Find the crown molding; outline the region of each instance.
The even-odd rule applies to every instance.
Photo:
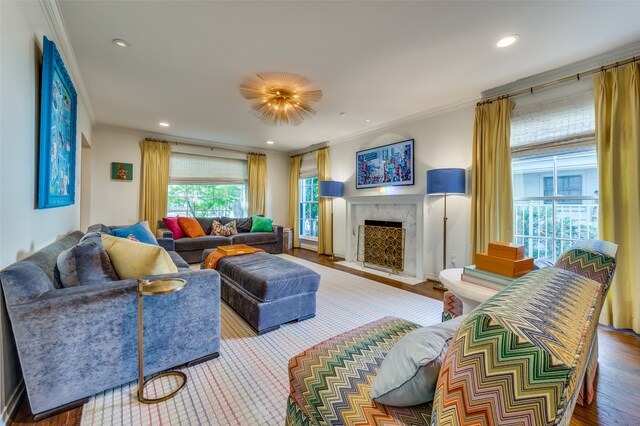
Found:
[[[363,131],[356,132],[330,140],[328,143],[329,146],[342,143],[357,137],[379,132],[386,129],[415,122],[454,111],[467,107],[474,106],[481,99],[479,95],[463,98],[438,106],[398,119],[386,122]]]
[[[624,46],[590,58],[548,71],[531,76],[526,77],[504,85],[489,89],[482,92],[482,99],[487,99],[497,97],[505,94],[552,81],[562,78],[580,73],[637,56],[640,56],[640,42],[636,42]]]
[[[65,64],[74,82],[76,90],[88,114],[91,124],[95,124],[95,114],[90,101],[71,42],[69,38],[59,5],[57,0],[40,0],[40,4],[42,8],[47,21],[53,32],[53,37]]]
[[[143,130],[138,128],[126,127],[98,122],[94,126],[94,130],[101,131],[99,130],[119,132],[134,133],[138,134],[142,138],[148,138],[166,140],[173,143],[183,144],[210,149],[218,149],[246,153],[254,152],[266,154],[278,154],[287,155],[287,151],[266,148],[253,146],[237,145],[209,140],[194,138],[184,137],[176,135]]]

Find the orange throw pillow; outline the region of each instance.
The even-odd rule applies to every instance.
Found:
[[[178,223],[180,227],[187,236],[192,238],[197,237],[205,236],[206,235],[203,229],[199,223],[195,218],[187,217],[178,217]]]

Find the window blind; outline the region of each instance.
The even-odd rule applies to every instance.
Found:
[[[535,103],[517,103],[511,115],[511,148],[513,156],[532,155],[553,151],[565,151],[595,145],[595,121],[594,100],[592,91],[585,91],[558,97]]]
[[[248,173],[246,160],[231,159],[190,154],[180,153],[172,153],[170,161],[170,184],[209,184],[232,183],[243,183],[247,181]]]
[[[306,178],[313,177],[318,175],[317,167],[316,152],[305,154],[302,157],[301,161],[300,174],[300,178]]]

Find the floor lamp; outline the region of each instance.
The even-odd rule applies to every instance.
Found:
[[[344,184],[338,181],[321,181],[319,189],[319,196],[325,198],[335,198],[342,197]],[[333,233],[333,205],[331,211],[331,233]],[[335,260],[335,257],[333,253],[333,242],[332,244],[332,251],[329,257],[331,260]]]
[[[443,263],[442,270],[446,269],[446,257],[447,253],[446,249],[447,233],[447,218],[446,205],[447,195],[456,194],[465,194],[465,169],[459,168],[445,168],[441,169],[434,169],[427,171],[426,181],[427,187],[426,195],[444,195],[443,232]],[[434,288],[446,290],[446,287],[441,283],[437,283]]]

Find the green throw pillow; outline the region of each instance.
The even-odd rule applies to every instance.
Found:
[[[252,216],[252,223],[251,232],[272,232],[272,224],[273,220],[272,219],[259,216]]]

